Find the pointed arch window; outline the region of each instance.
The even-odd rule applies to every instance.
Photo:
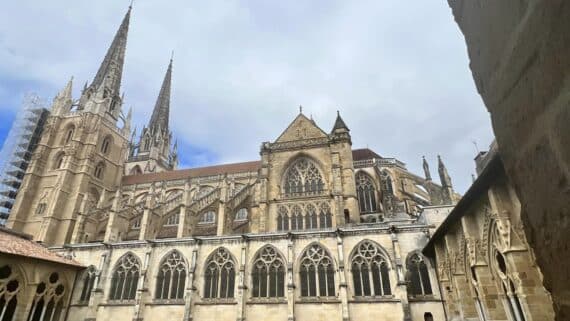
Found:
[[[140,263],[137,257],[130,253],[128,253],[120,258],[115,267],[111,281],[110,300],[134,300],[135,298],[140,272]]]
[[[316,207],[312,204],[307,204],[305,210],[305,228],[308,229],[314,229],[318,228],[318,222],[317,211]]]
[[[67,128],[67,129],[65,133],[64,140],[64,144],[67,144],[71,142],[72,141],[75,129],[75,126],[71,125]]]
[[[285,231],[289,230],[289,218],[288,211],[287,207],[283,205],[279,205],[277,213],[277,230],[280,231]]]
[[[356,176],[356,183],[357,195],[359,203],[360,213],[371,213],[376,212],[377,208],[376,193],[376,189],[371,178],[366,174],[359,172]]]
[[[80,301],[84,302],[89,301],[92,291],[94,287],[97,274],[95,267],[91,265],[88,268],[85,272],[83,282],[83,286],[82,291],[80,297]]]
[[[16,277],[15,273],[13,273],[11,267],[6,265],[0,267],[0,321],[12,321],[18,303],[17,296],[20,290],[20,284]]]
[[[247,220],[248,216],[248,212],[246,208],[242,208],[238,210],[235,216],[235,220],[238,221],[242,221]]]
[[[332,259],[326,251],[319,244],[314,244],[304,251],[300,264],[300,269],[301,297],[322,297],[335,296],[335,291],[334,268]]]
[[[286,172],[283,184],[283,190],[286,197],[304,196],[319,195],[323,193],[324,189],[324,181],[320,172],[316,164],[307,158],[303,157],[292,163]]]
[[[112,140],[110,136],[106,136],[108,137],[105,137],[101,145],[101,149],[100,147],[101,153],[102,153],[106,155],[109,151],[111,146]]]
[[[29,314],[27,320],[32,321],[55,321],[60,319],[63,308],[63,297],[65,293],[65,287],[62,283],[58,274],[54,272],[49,276],[48,281],[39,283],[36,288],[31,309]]]
[[[96,166],[94,170],[94,176],[98,179],[102,179],[104,175],[105,165],[103,162],[99,162]]]
[[[64,158],[65,154],[63,152],[59,152],[54,159],[54,163],[53,168],[55,169],[59,169],[63,168]]]
[[[252,270],[252,296],[258,298],[285,297],[285,264],[283,258],[278,253],[274,247],[270,246],[266,246],[260,250],[255,259]]]
[[[204,298],[234,298],[235,270],[234,263],[229,252],[223,248],[219,248],[211,255],[207,261],[204,275],[205,279],[204,286]]]
[[[332,216],[331,209],[328,203],[324,202],[323,202],[319,204],[319,227],[322,228],[331,228],[332,226]]]
[[[302,230],[303,228],[303,221],[302,210],[300,206],[298,205],[293,205],[291,209],[291,230]]]
[[[391,290],[389,277],[387,260],[380,250],[378,246],[368,241],[363,241],[357,248],[352,258],[351,263],[354,293],[355,296],[384,296],[391,295]]]
[[[408,260],[407,268],[409,277],[409,294],[413,296],[425,296],[433,294],[427,265],[423,257],[419,254],[415,252]]]
[[[162,262],[160,266],[157,278],[156,290],[155,295],[156,299],[175,299],[183,299],[184,295],[184,290],[186,278],[186,264],[181,254],[176,251],[172,251]]]

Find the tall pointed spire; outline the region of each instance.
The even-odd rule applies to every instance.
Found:
[[[156,130],[159,128],[164,131],[169,131],[169,116],[170,102],[171,84],[172,66],[173,62],[172,58],[171,58],[155,105],[149,124],[149,128],[152,130]]]
[[[452,186],[451,180],[446,168],[442,160],[440,155],[438,155],[438,170],[440,178],[441,184],[443,187],[447,187],[451,188]]]
[[[425,156],[422,156],[422,164],[425,175],[426,180],[430,181],[432,180],[430,171],[428,162],[427,161],[425,158]]]
[[[108,95],[111,97],[119,96],[122,74],[124,62],[126,47],[129,24],[132,6],[129,6],[128,10],[107,52],[103,61],[100,66],[92,83],[89,85],[88,90],[97,91],[104,85],[108,91]]]

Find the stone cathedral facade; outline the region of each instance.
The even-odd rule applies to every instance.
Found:
[[[352,149],[350,130],[339,114],[330,131],[324,130],[301,112],[274,141],[262,142],[258,161],[177,170],[178,153],[169,128],[172,64],[170,60],[151,118],[138,137],[131,129],[131,111],[123,114],[120,88],[130,15],[129,9],[93,81],[83,89],[79,100],[72,97],[72,81],[55,97],[42,137],[32,157],[7,227],[26,234],[86,268],[80,272],[55,266],[35,268],[16,260],[8,261],[8,279],[18,280],[19,285],[4,294],[0,276],[0,319],[37,321],[80,320],[442,320],[446,319],[434,264],[420,252],[438,225],[444,219],[458,199],[441,158],[438,165],[440,184],[434,182],[424,159],[424,177],[413,174],[397,159],[383,157],[368,149]]]

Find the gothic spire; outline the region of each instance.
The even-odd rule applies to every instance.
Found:
[[[332,132],[334,132],[338,130],[344,130],[349,131],[349,129],[340,115],[340,113],[337,109],[337,116]]]
[[[442,161],[441,157],[442,156],[438,155],[438,170],[442,186],[445,187],[451,188],[452,186],[451,180],[446,168]]]
[[[168,131],[169,125],[170,93],[171,91],[171,84],[172,66],[173,60],[171,58],[155,105],[148,127],[152,130],[156,130],[158,128],[165,131]]]
[[[425,156],[422,156],[423,161],[422,162],[423,168],[425,175],[426,180],[430,181],[432,180],[430,171],[429,166],[425,158]]]
[[[98,90],[103,84],[109,90],[108,95],[112,97],[119,96],[126,46],[129,24],[132,6],[129,6],[128,10],[106,54],[104,59],[99,68],[93,81],[88,88],[94,91]]]

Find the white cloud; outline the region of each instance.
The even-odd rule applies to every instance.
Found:
[[[260,142],[275,139],[297,113],[299,103],[326,130],[330,130],[338,108],[352,131],[354,147],[368,146],[384,156],[399,158],[419,173],[421,156],[426,155],[435,167],[435,154],[441,154],[459,191],[464,191],[470,183],[470,174],[473,170],[474,140],[482,147],[489,143],[492,135],[488,115],[475,89],[468,66],[464,41],[445,2],[365,1],[315,1],[293,2],[241,1],[153,1],[137,0],[133,9],[123,81],[127,106],[134,106],[136,123],[144,124],[150,114],[164,74],[171,50],[175,50],[171,125],[184,150],[197,153],[185,157],[191,163],[257,160]],[[34,90],[51,97],[75,74],[77,93],[85,80],[91,80],[128,6],[128,1],[42,1],[20,0],[4,4],[0,17],[0,93],[18,82],[18,90]],[[12,99],[22,93],[9,91],[0,98]]]

